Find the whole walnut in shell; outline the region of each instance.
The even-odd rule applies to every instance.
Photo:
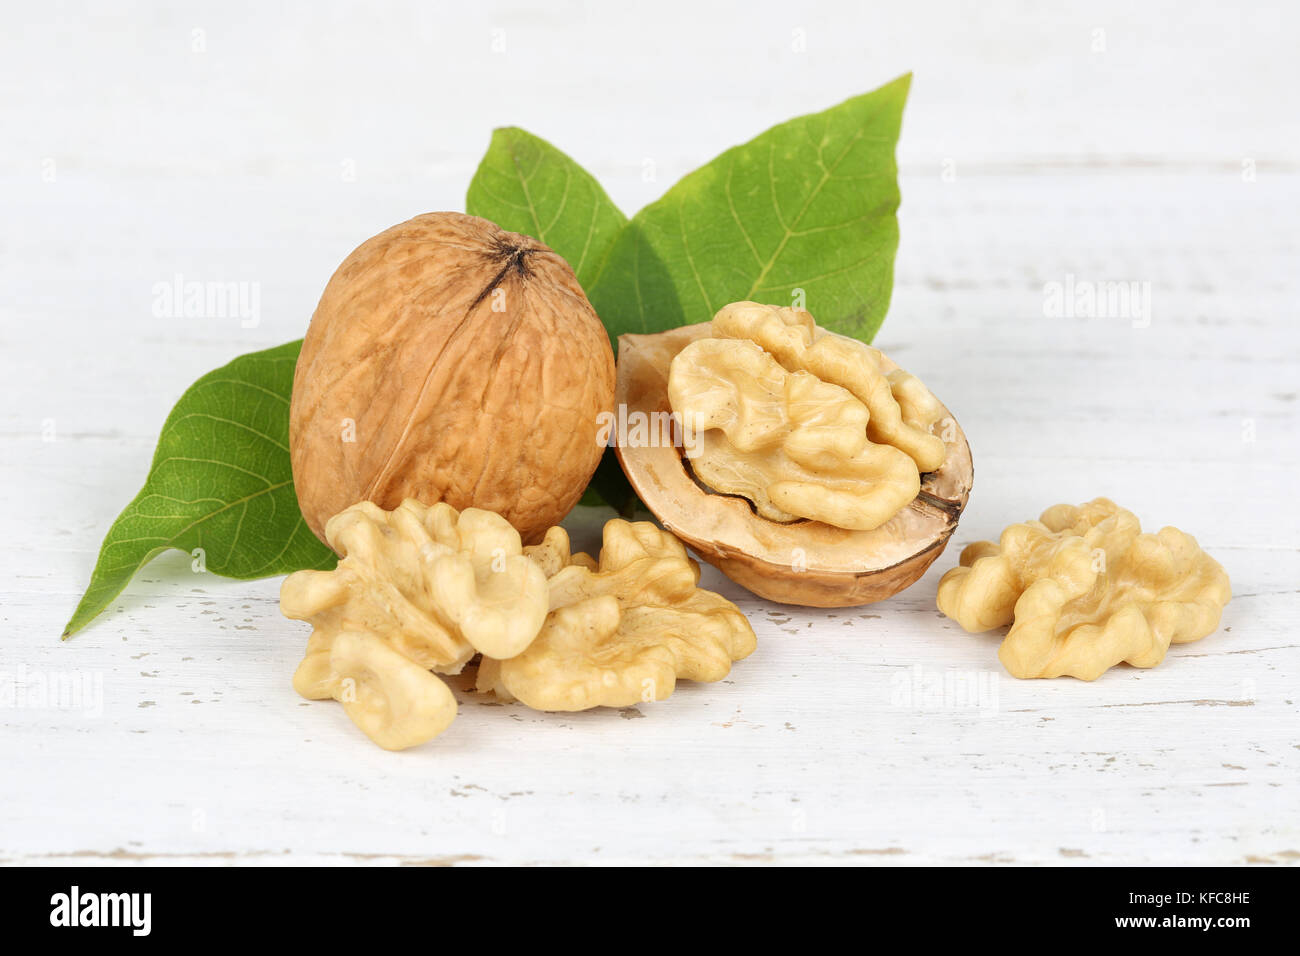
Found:
[[[577,503],[601,457],[598,417],[613,410],[614,362],[608,336],[566,261],[540,242],[473,216],[447,212],[421,215],[371,238],[349,255],[328,283],[309,327],[296,368],[290,415],[290,448],[295,486],[305,521],[323,541],[327,519],[358,501],[369,501],[392,510],[406,498],[491,510],[504,516],[528,542],[536,541]]]

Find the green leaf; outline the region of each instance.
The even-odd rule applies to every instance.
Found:
[[[526,234],[544,242],[568,261],[585,289],[597,278],[614,241],[628,221],[594,177],[568,156],[537,136],[515,127],[495,129],[488,150],[469,185],[465,211],[492,221],[508,230]]]
[[[804,305],[820,325],[870,342],[888,310],[898,238],[896,211],[900,202],[894,153],[911,74],[827,110],[790,120],[723,154],[678,182],[662,198],[640,211],[618,237],[602,272],[588,294],[615,341],[620,334],[657,332],[710,319],[721,306],[740,299],[790,305],[802,289]]]
[[[164,424],[150,471],[142,490],[116,520],[105,539],[89,586],[62,635],[66,638],[82,628],[116,598],[139,569],[159,553],[172,548],[194,553],[199,547],[207,570],[230,578],[252,579],[307,568],[332,568],[336,557],[307,527],[298,508],[288,455],[289,399],[300,340],[264,351],[245,355],[197,380],[181,397]]]

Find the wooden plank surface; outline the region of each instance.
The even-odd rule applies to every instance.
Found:
[[[191,51],[191,23],[170,14],[127,14],[75,32],[35,23],[2,38],[4,82],[28,92],[5,108],[18,132],[0,150],[5,216],[0,228],[0,483],[10,535],[0,554],[0,862],[394,862],[1293,863],[1300,859],[1297,602],[1300,518],[1296,511],[1300,161],[1295,116],[1264,93],[1296,85],[1297,66],[1272,56],[1291,13],[1266,9],[1239,23],[1192,4],[1177,37],[1117,6],[1088,22],[1038,12],[984,33],[943,3],[929,13],[856,15],[842,32],[825,8],[798,24],[772,6],[736,28],[709,18],[680,37],[687,75],[669,78],[650,51],[561,58],[567,45],[631,28],[578,5],[535,16],[511,5],[444,24],[401,13],[366,20],[338,6],[301,27],[262,13],[254,24],[206,16],[207,53]],[[997,664],[997,635],[968,636],[934,609],[937,578],[956,561],[956,546],[914,587],[882,605],[833,612],[780,607],[753,598],[709,569],[705,579],[747,611],[760,648],[719,685],[682,686],[667,703],[563,716],[490,703],[462,690],[459,719],[439,741],[397,756],[375,749],[332,702],[303,702],[289,687],[307,629],[278,615],[278,580],[244,583],[195,574],[181,554],[156,560],[101,620],[67,644],[58,641],[110,521],[139,487],[166,410],[191,380],[237,354],[298,337],[332,267],[364,236],[426,208],[456,208],[491,125],[517,121],[555,139],[598,172],[629,211],[719,149],[789,115],[859,92],[911,65],[919,72],[900,150],[904,204],[894,303],[877,343],[926,380],[961,420],[973,448],[977,482],[957,544],[989,536],[1053,503],[1108,495],[1138,513],[1146,527],[1182,526],[1227,567],[1235,590],[1220,631],[1148,671],[1118,667],[1096,682],[1012,680]],[[177,275],[259,283],[261,320],[156,318],[151,289]],[[1148,282],[1150,316],[1052,316],[1053,282]],[[351,47],[374,64],[395,43],[390,72],[335,83],[318,58]],[[495,28],[512,44],[480,91],[457,99],[442,89],[459,70],[480,69]],[[31,696],[63,679],[83,692],[64,707]],[[590,546],[604,513],[576,512],[568,524]],[[583,123],[582,110],[612,110],[629,103],[628,122]],[[743,66],[769,80],[749,99],[733,76]],[[539,77],[517,103],[497,96],[518,75]],[[684,99],[693,87],[717,89],[708,111]],[[104,74],[57,71],[78,54]],[[811,47],[801,60],[785,48],[800,27]],[[447,63],[415,62],[422,47],[444,50]],[[1089,52],[1092,28],[1107,29],[1107,51]],[[644,157],[658,158],[655,183],[641,181]],[[1208,130],[1192,106],[1199,96],[1215,119]],[[617,60],[625,80],[595,82]]]

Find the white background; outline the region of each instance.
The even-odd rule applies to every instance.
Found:
[[[31,862],[764,862],[1282,863],[1300,861],[1296,508],[1300,156],[1296,5],[1183,3],[702,4],[581,4],[94,4],[94,9],[6,3],[0,18],[0,490],[7,532],[0,553],[0,669],[9,682],[71,672],[99,690],[90,710],[0,705],[0,860]],[[194,574],[181,554],[156,560],[101,619],[65,645],[58,641],[111,521],[143,482],[161,421],[188,383],[235,355],[300,337],[329,273],[365,237],[421,211],[463,208],[465,187],[495,125],[520,124],[570,152],[630,214],[714,154],[780,121],[873,88],[907,70],[916,72],[898,151],[904,200],[893,307],[877,342],[924,378],[961,420],[974,450],[976,488],[953,547],[916,586],[880,606],[826,613],[766,605],[709,571],[706,578],[750,613],[760,646],[723,684],[682,687],[669,702],[626,710],[551,716],[462,696],[461,717],[437,742],[396,756],[374,748],[332,702],[306,703],[289,686],[307,631],[277,614],[278,579],[244,584]],[[936,583],[963,545],[1054,504],[1106,494],[1137,512],[1149,530],[1173,523],[1195,535],[1231,572],[1235,594],[1220,631],[1145,672],[1121,666],[1096,682],[1012,680],[996,662],[997,635],[969,636],[934,610]],[[152,288],[175,277],[259,283],[261,318],[156,319]],[[1153,319],[1047,317],[1044,286],[1067,278],[1150,282]],[[601,514],[572,519],[587,544]]]

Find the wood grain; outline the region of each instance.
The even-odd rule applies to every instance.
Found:
[[[209,22],[205,60],[190,52],[190,25],[162,12],[130,29],[104,24],[95,43],[39,23],[0,39],[0,67],[25,93],[0,161],[6,213],[0,226],[0,483],[9,535],[0,555],[0,804],[0,861],[86,863],[1031,863],[1296,863],[1299,859],[1300,528],[1294,493],[1300,434],[1297,239],[1300,163],[1294,116],[1258,91],[1294,87],[1297,61],[1272,56],[1291,29],[1221,22],[1200,6],[1174,40],[1119,4],[1087,21],[1005,18],[987,35],[946,3],[942,15],[890,14],[837,34],[824,11],[806,20],[811,53],[795,60],[783,53],[800,24],[767,5],[735,35],[709,18],[679,41],[715,54],[674,79],[639,41],[621,55],[558,56],[585,38],[630,36],[637,26],[572,8],[540,21],[500,8],[443,24],[396,12],[389,21]],[[165,413],[189,382],[237,354],[299,337],[332,269],[361,238],[428,208],[457,208],[490,125],[518,120],[588,162],[630,211],[718,149],[798,110],[817,108],[887,79],[894,64],[919,70],[904,129],[902,237],[893,307],[876,343],[927,382],[963,422],[979,478],[952,547],[914,587],[867,609],[801,611],[756,600],[706,568],[706,579],[743,606],[758,632],[759,650],[719,685],[683,686],[667,703],[558,716],[488,703],[461,690],[461,715],[444,738],[401,755],[375,749],[332,702],[303,702],[289,687],[306,629],[278,615],[276,580],[239,584],[192,572],[183,554],[156,560],[102,619],[66,644],[58,640],[111,520],[140,486]],[[996,663],[997,635],[969,636],[935,610],[936,582],[964,544],[1061,502],[1103,494],[1137,512],[1146,527],[1182,526],[1228,567],[1235,593],[1219,631],[1146,672],[1118,667],[1096,682],[1012,680]],[[154,315],[152,288],[175,276],[260,283],[260,321]],[[1048,283],[1149,282],[1150,318],[1049,316]],[[541,76],[516,102],[447,93],[444,71],[471,67],[498,24],[507,31],[505,80]],[[395,72],[314,86],[325,65],[305,57],[349,47]],[[626,100],[645,125],[583,122],[577,89]],[[58,707],[13,694],[64,675],[86,691],[86,706]],[[379,42],[406,37],[444,53],[409,67]],[[1204,123],[1191,105],[1212,74],[1226,83]],[[755,98],[734,83],[741,66],[762,71],[772,87]],[[710,106],[682,115],[687,86],[719,90]],[[593,544],[600,512],[570,518],[580,543]],[[1110,29],[1106,57],[1087,52],[1093,26]],[[659,182],[642,183],[643,156],[657,156]],[[39,80],[73,59],[62,83]]]

